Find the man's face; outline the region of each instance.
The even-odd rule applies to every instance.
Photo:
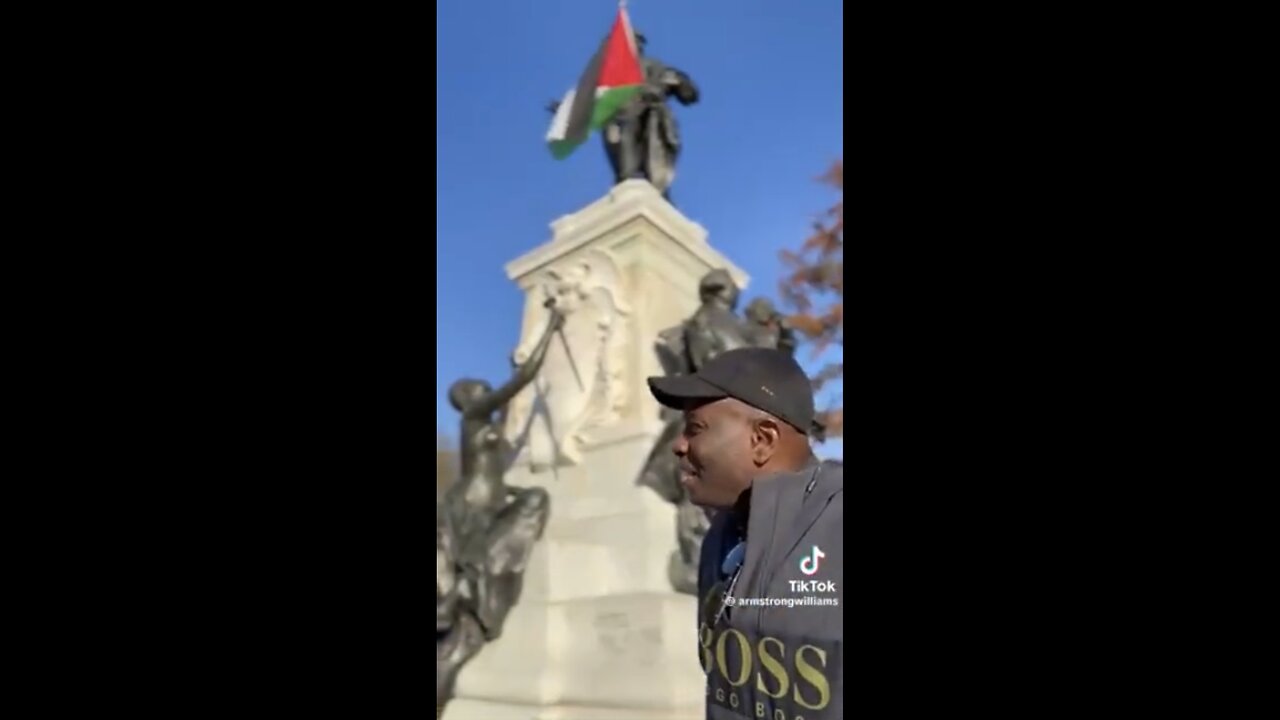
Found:
[[[681,483],[688,493],[691,502],[701,507],[730,508],[741,493],[749,485],[755,470],[753,459],[753,423],[748,409],[733,399],[722,399],[688,409],[684,415],[685,423],[683,431],[673,444],[673,450],[679,461]]]

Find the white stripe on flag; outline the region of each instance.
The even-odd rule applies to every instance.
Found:
[[[547,142],[553,142],[565,139],[570,115],[576,94],[576,89],[570,89],[563,98],[554,116],[546,138]]]

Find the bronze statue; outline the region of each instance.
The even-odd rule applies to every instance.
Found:
[[[513,377],[496,391],[482,380],[465,379],[454,382],[449,391],[450,404],[462,414],[460,440],[461,470],[459,480],[448,490],[437,510],[437,715],[451,697],[459,670],[488,642],[499,637],[507,615],[520,596],[525,567],[535,541],[541,536],[549,514],[549,495],[541,488],[509,488],[502,479],[511,458],[511,447],[504,434],[506,413],[510,400],[537,376],[554,333],[561,329],[565,317],[548,301],[552,316],[548,328],[526,362],[517,366]]]
[[[727,270],[716,269],[707,273],[700,281],[699,290],[701,305],[685,324],[685,338],[690,372],[697,372],[706,362],[725,351],[752,345],[746,328],[735,313],[740,292]]]
[[[788,324],[785,318],[769,299],[761,297],[754,300],[745,308],[744,315],[748,323],[747,332],[752,344],[759,347],[771,347],[794,354],[797,344],[795,332]]]
[[[694,373],[715,356],[730,349],[749,346],[776,347],[782,349],[794,348],[795,336],[770,301],[757,298],[747,309],[748,323],[734,315],[740,292],[727,271],[717,268],[704,275],[699,284],[701,305],[689,319],[680,325],[661,332],[656,347],[664,371],[671,375]],[[709,526],[709,518],[704,511],[691,503],[679,481],[679,467],[670,447],[683,428],[682,416],[675,411],[663,408],[664,429],[657,439],[642,471],[638,483],[651,488],[667,501],[677,506],[677,547],[669,560],[668,571],[671,584],[678,592],[696,594],[700,546]]]
[[[698,102],[700,92],[688,75],[644,54],[646,38],[636,31],[635,40],[646,82],[640,92],[619,110],[602,129],[605,150],[614,173],[616,184],[634,178],[645,178],[670,201],[670,187],[674,179],[676,161],[681,149],[680,135],[674,114],[666,101],[670,97],[687,106]]]

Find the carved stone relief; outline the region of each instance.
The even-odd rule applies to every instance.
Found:
[[[523,458],[535,472],[557,465],[581,463],[584,442],[589,442],[593,432],[617,422],[628,400],[624,377],[631,308],[624,297],[624,287],[618,263],[606,250],[594,249],[556,262],[536,274],[527,301],[533,309],[526,316],[526,328],[545,327],[547,311],[542,306],[548,297],[554,297],[557,309],[565,315],[565,325],[549,349],[543,369],[533,385],[514,400],[509,412],[509,433],[523,441]],[[526,358],[537,338],[527,338],[514,354],[517,363]]]

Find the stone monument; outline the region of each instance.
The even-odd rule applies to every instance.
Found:
[[[747,277],[707,243],[707,232],[678,211],[646,180],[627,180],[613,187],[605,197],[552,224],[552,240],[508,264],[507,273],[526,295],[521,342],[513,358],[517,365],[528,360],[548,326],[551,308],[564,316],[535,380],[511,401],[505,434],[520,448],[505,481],[512,487],[545,489],[552,511],[524,571],[522,595],[508,616],[501,637],[485,645],[458,675],[454,697],[442,715],[447,720],[698,720],[704,716],[705,676],[698,662],[696,598],[673,591],[668,574],[669,557],[675,548],[676,519],[668,502],[635,482],[664,424],[658,406],[648,393],[645,378],[664,373],[653,345],[658,333],[687,319],[699,306],[699,280],[713,269],[725,269],[739,288],[746,287]]]

